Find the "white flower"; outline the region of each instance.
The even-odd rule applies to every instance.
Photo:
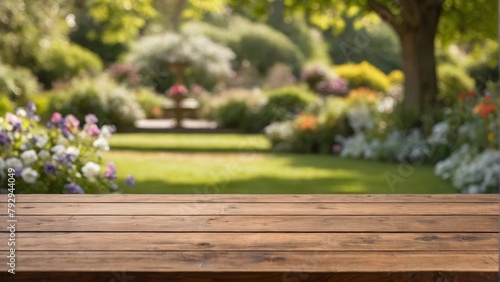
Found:
[[[47,145],[48,140],[49,140],[47,136],[40,136],[37,141],[36,144],[37,147],[41,148],[45,147],[46,143]]]
[[[103,125],[101,129],[100,136],[106,138],[110,138],[112,136],[112,132],[111,128],[107,125]]]
[[[38,159],[37,153],[33,150],[30,150],[26,151],[21,154],[21,158],[26,166],[33,163],[37,161]]]
[[[38,154],[39,158],[44,160],[49,158],[50,157],[50,153],[49,152],[45,150],[41,150]]]
[[[69,154],[72,159],[76,159],[79,155],[80,154],[80,150],[77,148],[73,146],[69,147],[68,147],[65,152],[68,156]]]
[[[21,172],[21,176],[26,183],[35,183],[39,176],[38,172],[33,169],[29,167],[27,167]]]
[[[100,166],[97,164],[93,162],[89,162],[82,167],[82,172],[85,177],[91,180],[94,180],[96,176],[100,173]]]
[[[22,108],[18,108],[16,111],[16,115],[20,116],[21,117],[25,117],[27,116],[27,112],[23,109]]]
[[[51,150],[54,154],[54,158],[57,158],[63,156],[63,153],[64,155],[66,149],[64,145],[58,145],[54,146]]]
[[[21,160],[17,158],[13,157],[14,158],[10,158],[5,161],[5,166],[8,168],[22,169],[23,168],[23,164]]]
[[[98,150],[103,151],[109,151],[110,148],[108,142],[105,138],[101,137],[99,137],[93,142],[93,146]]]

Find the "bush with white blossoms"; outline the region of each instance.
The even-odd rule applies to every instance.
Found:
[[[92,114],[87,115],[83,125],[72,115],[63,116],[56,111],[47,125],[41,125],[39,117],[35,114],[36,108],[33,103],[29,103],[27,109],[20,108],[14,113],[7,113],[5,117],[0,117],[0,187],[7,187],[7,171],[11,168],[15,169],[16,185],[16,193],[115,193],[120,190],[115,181],[117,177],[117,169],[112,161],[105,166],[101,165],[101,153],[110,149],[108,141],[115,129],[112,125],[97,126],[97,117]],[[135,185],[132,175],[128,176],[126,182],[131,185]]]

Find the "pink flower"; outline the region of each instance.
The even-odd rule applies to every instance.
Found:
[[[6,121],[12,125],[16,124],[20,122],[20,119],[15,115],[11,113],[7,113],[6,116]]]
[[[59,123],[61,121],[62,117],[62,115],[58,112],[54,112],[51,118],[51,122],[54,124]]]
[[[71,128],[78,128],[78,127],[80,123],[78,119],[72,115],[70,114],[71,115],[67,115],[65,119],[65,123],[66,127]]]
[[[169,89],[169,94],[172,95],[178,95],[187,94],[187,90],[185,86],[181,84],[177,84],[173,86]]]
[[[85,116],[85,122],[88,124],[94,124],[98,122],[98,118],[93,114],[89,114]]]
[[[112,180],[116,179],[117,169],[114,163],[113,162],[109,162],[103,175],[106,178]]]
[[[100,131],[99,127],[97,125],[93,124],[91,124],[88,128],[88,132],[90,136],[95,137],[97,137],[99,135]]]

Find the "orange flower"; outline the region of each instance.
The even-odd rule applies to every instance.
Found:
[[[317,126],[317,121],[315,117],[311,115],[307,114],[302,114],[297,117],[296,122],[299,126],[300,131],[304,131],[315,130]]]
[[[480,115],[482,118],[486,117],[490,114],[496,111],[496,106],[492,104],[479,103],[474,107],[473,112]]]
[[[459,95],[459,99],[463,101],[464,100],[468,98],[473,98],[475,95],[476,94],[474,90],[471,90],[467,92],[463,92]]]

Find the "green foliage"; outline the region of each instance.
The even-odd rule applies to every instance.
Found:
[[[303,88],[297,87],[284,87],[267,92],[268,99],[267,103],[258,110],[251,114],[246,125],[246,130],[253,132],[259,132],[265,127],[273,122],[282,121],[293,118],[298,114],[315,105],[319,98],[313,93]]]
[[[43,92],[39,93],[35,94],[30,99],[35,105],[37,109],[37,115],[41,116],[42,121],[49,121],[52,114],[52,112],[50,112],[52,100],[53,98],[56,94],[55,92]]]
[[[343,65],[336,66],[334,70],[339,76],[349,81],[349,87],[352,89],[360,87],[366,87],[374,90],[386,92],[390,86],[390,81],[387,75],[386,75],[374,66],[367,62],[364,61],[359,64],[353,64],[351,63]]]
[[[241,20],[237,20],[231,25],[233,30],[238,30],[241,37],[240,43],[238,47],[235,51],[240,59],[247,60],[264,76],[270,68],[277,63],[284,63],[289,65],[293,68],[294,72],[298,73],[304,61],[304,57],[299,48],[288,38],[283,34],[263,24],[246,22]]]
[[[20,67],[14,68],[0,63],[0,94],[7,95],[11,100],[21,104],[27,103],[30,97],[39,90],[39,85],[37,80],[33,74],[27,69],[21,68]]]
[[[231,17],[227,23],[227,26],[218,26],[201,22],[190,22],[183,26],[183,32],[192,35],[202,35],[207,37],[214,41],[230,48],[235,52],[237,65],[241,65],[244,60],[248,61],[252,66],[256,68],[261,76],[265,76],[272,66],[278,63],[286,64],[293,68],[294,73],[298,73],[306,57],[298,46],[284,34],[265,24],[252,22],[240,17]],[[316,37],[314,43],[319,43]],[[321,53],[316,56],[321,57]]]
[[[336,64],[343,64],[352,62],[357,63],[366,61],[375,66],[387,74],[393,70],[402,68],[401,54],[401,47],[397,35],[389,25],[380,22],[371,24],[367,26],[359,28],[355,28],[354,23],[354,19],[344,18],[347,25],[343,32],[337,35],[330,30],[326,31],[324,35],[330,46],[330,55]]]
[[[36,56],[44,43],[64,36],[67,31],[67,26],[64,20],[66,10],[62,6],[61,1],[57,0],[36,1],[26,0],[1,0],[0,5],[0,56],[5,64],[16,65],[32,68],[36,66]]]
[[[305,58],[312,58],[315,50],[315,43],[312,37],[312,34],[304,19],[299,17],[295,17],[289,19],[286,23],[284,22],[278,26],[273,26],[273,27],[287,36],[291,41],[295,43]]]
[[[112,44],[129,42],[135,38],[139,33],[140,29],[145,26],[147,20],[155,16],[156,15],[156,11],[152,5],[152,0],[92,0],[89,4],[89,14],[104,32],[100,35],[104,43]],[[88,35],[91,39],[95,39],[99,33],[95,30],[90,30]]]
[[[455,102],[460,94],[467,91],[474,89],[474,81],[464,70],[452,65],[445,64],[438,67],[438,80],[439,94],[438,99],[442,101],[447,104]]]
[[[210,119],[217,121],[220,127],[239,129],[247,129],[247,125],[251,123],[251,114],[259,110],[262,105],[266,103],[266,98],[262,92],[236,88],[234,89],[230,89],[224,92],[211,96],[206,95],[202,96],[201,101],[202,108],[201,111],[202,115]]]
[[[480,42],[472,43],[472,47],[465,60],[465,66],[470,76],[475,79],[477,89],[481,92],[486,90],[488,83],[494,82],[498,81],[499,76],[498,69],[498,43],[493,40],[480,40]]]
[[[67,114],[72,114],[82,121],[88,113],[93,113],[99,118],[100,124],[112,124],[120,129],[132,127],[135,121],[144,117],[144,113],[137,102],[133,94],[127,88],[118,85],[114,82],[104,77],[95,79],[82,79],[74,81],[70,88],[58,93],[51,102],[50,112],[59,112],[64,115]]]
[[[165,97],[161,96],[157,94],[153,91],[147,88],[140,88],[136,90],[135,89],[134,94],[137,102],[144,111],[146,115],[146,118],[162,118],[162,106],[165,102]]]
[[[231,32],[225,27],[217,26],[206,22],[196,21],[190,21],[182,26],[182,32],[185,34],[194,36],[199,35],[205,36],[213,41],[221,44],[230,48],[234,51],[238,47],[240,40],[240,35],[236,32]]]
[[[114,43],[104,42],[103,35],[106,31],[100,27],[100,25],[93,20],[88,11],[88,7],[83,7],[83,8],[75,10],[74,14],[75,16],[75,26],[78,28],[73,28],[69,34],[69,37],[71,41],[84,47],[98,55],[104,63],[108,64],[117,61],[128,49],[128,42],[122,43]],[[90,38],[89,33],[96,34]]]
[[[77,76],[85,73],[92,74],[96,74],[102,70],[102,62],[95,54],[90,51],[75,44],[65,42],[55,41],[49,47],[40,52],[38,60],[41,66],[40,68],[39,75],[41,81],[48,89],[54,81],[61,80],[69,80]]]
[[[10,100],[7,96],[7,95],[0,93],[0,116],[4,116],[6,112],[13,112],[14,108],[14,106]]]
[[[347,104],[346,99],[338,97],[327,97],[324,105],[320,110],[318,115],[319,127],[318,131],[319,149],[320,153],[330,153],[334,144],[336,143],[335,138],[337,135],[346,136],[350,136],[353,132],[348,123],[346,112]]]

